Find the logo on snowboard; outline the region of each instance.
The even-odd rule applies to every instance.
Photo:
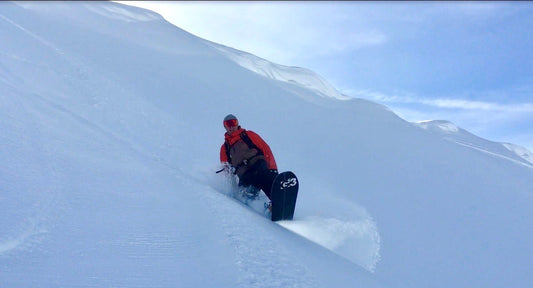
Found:
[[[280,183],[281,185],[281,189],[283,189],[295,186],[297,185],[297,179],[295,178],[290,178],[285,181],[281,181]]]

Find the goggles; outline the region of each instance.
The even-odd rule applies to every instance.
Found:
[[[238,126],[238,120],[236,119],[230,119],[232,120],[227,120],[223,122],[224,126],[229,128],[232,127]]]

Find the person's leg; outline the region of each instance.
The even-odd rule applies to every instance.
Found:
[[[239,179],[239,186],[245,186],[243,187],[253,186],[261,189],[266,194],[269,199],[271,199],[271,191],[273,182],[278,173],[270,171],[265,160],[260,159],[241,177]]]
[[[254,165],[254,166],[247,170],[243,175],[239,177],[239,181],[238,185],[239,187],[243,187],[242,191],[248,196],[252,198],[258,195],[259,190],[261,189],[259,185],[259,175],[258,177],[259,170],[257,169],[257,165]]]
[[[271,193],[272,185],[278,173],[276,172],[271,171],[268,169],[265,161],[263,161],[263,165],[261,165],[258,175],[258,177],[257,182],[260,188],[262,189],[269,199],[271,199]]]

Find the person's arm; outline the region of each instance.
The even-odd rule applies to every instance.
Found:
[[[266,161],[268,169],[273,170],[277,170],[277,165],[275,159],[271,150],[269,146],[259,135],[252,131],[248,130],[247,134],[252,142],[262,151]]]
[[[220,161],[222,164],[227,163],[229,162],[227,158],[227,154],[225,145],[224,143],[221,147],[220,152]]]

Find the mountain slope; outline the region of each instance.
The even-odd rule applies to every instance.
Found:
[[[533,154],[526,149],[520,146],[508,143],[499,143],[486,140],[476,136],[448,121],[438,120],[432,121],[422,121],[415,124],[433,133],[440,135],[444,138],[462,145],[497,156],[516,162],[529,167],[533,168]]]
[[[306,69],[298,67],[289,67],[273,63],[248,53],[215,43],[207,42],[213,47],[219,50],[230,59],[241,66],[260,75],[264,76],[268,78],[297,85],[316,92],[316,93],[325,97],[331,97],[342,100],[351,99],[347,96],[345,96],[340,93],[323,79],[315,73]]]
[[[284,77],[268,77],[240,64],[209,43],[173,26],[153,12],[112,3],[4,3],[0,3],[0,31],[3,44],[0,48],[0,130],[1,183],[0,238],[0,277],[6,287],[44,286],[117,287],[399,287],[496,287],[523,286],[532,280],[527,270],[531,263],[531,215],[533,171],[530,167],[452,142],[401,119],[384,107],[362,99],[340,100],[286,79],[308,79],[309,73],[289,69]],[[238,116],[243,127],[258,132],[270,144],[281,170],[294,170],[302,182],[294,223],[274,224],[226,197],[228,187],[217,173],[219,148],[223,141],[222,118],[230,112]]]

